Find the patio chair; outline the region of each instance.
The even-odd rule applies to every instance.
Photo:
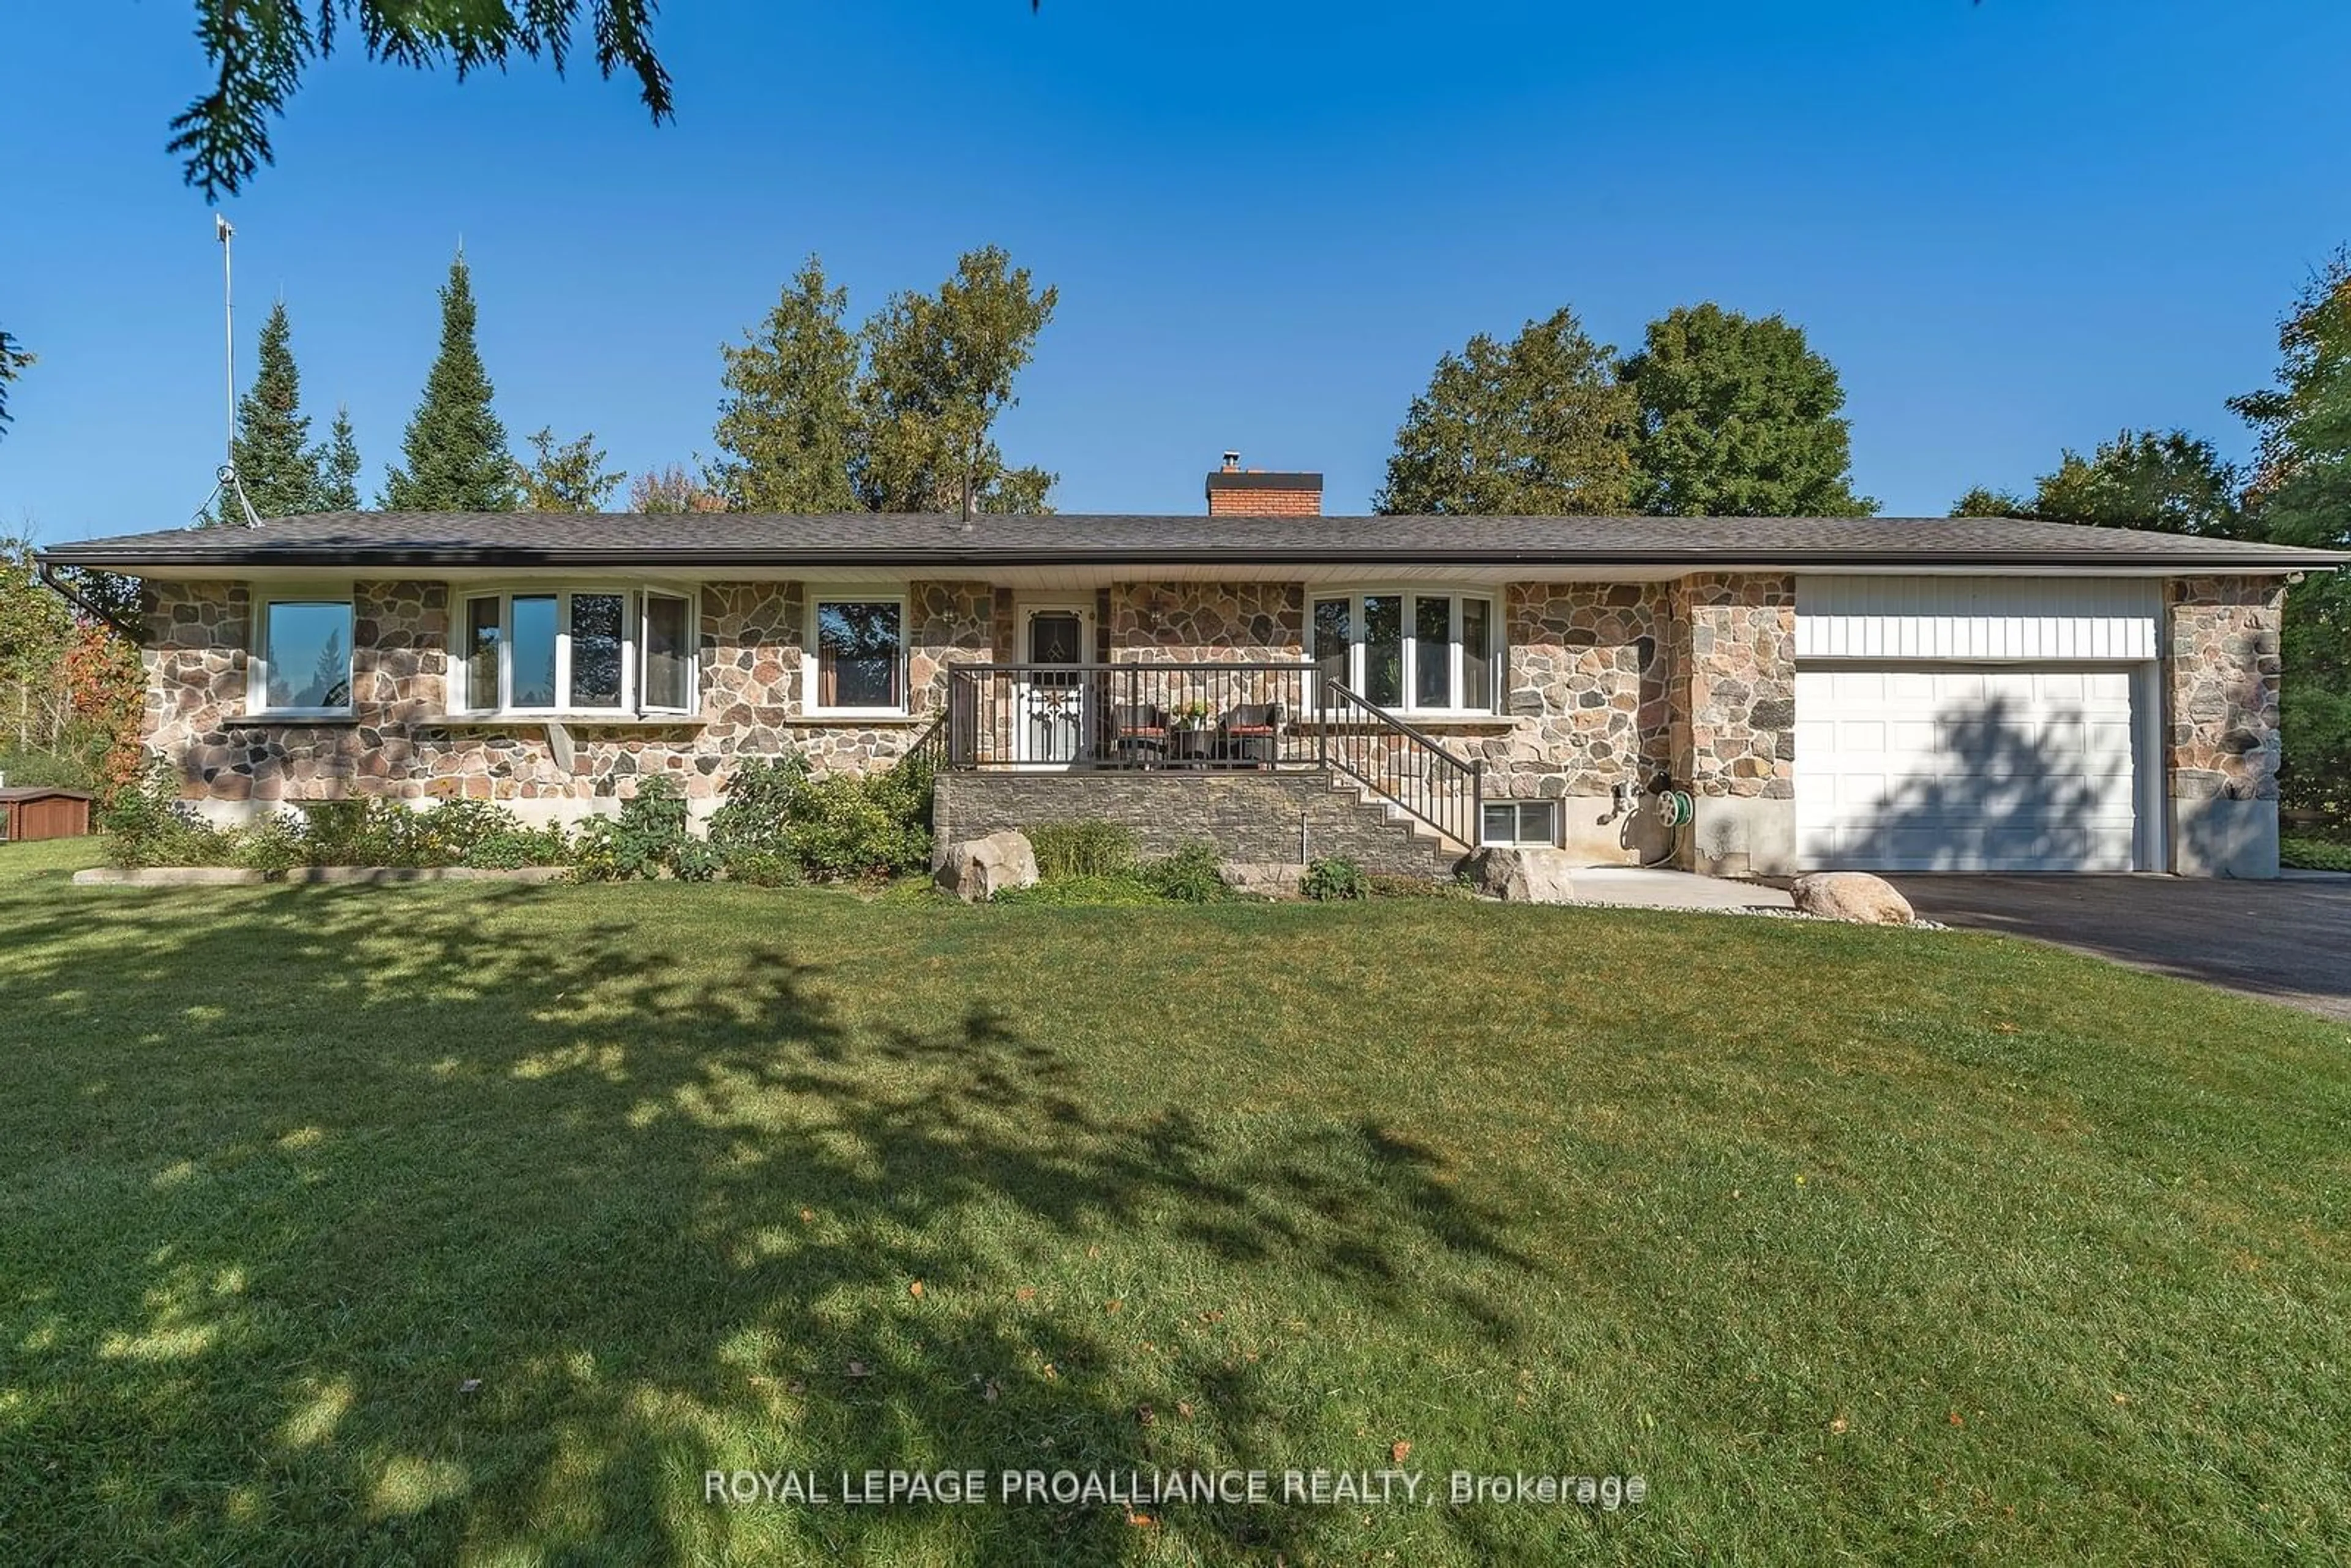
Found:
[[[1165,760],[1169,723],[1166,711],[1154,705],[1119,705],[1109,708],[1109,752],[1113,760],[1129,766],[1143,767]]]
[[[1279,703],[1239,704],[1224,713],[1218,722],[1219,750],[1224,759],[1237,765],[1271,768],[1278,761],[1278,738],[1283,720],[1283,706]]]

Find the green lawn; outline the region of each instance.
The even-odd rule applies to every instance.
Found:
[[[981,909],[720,886],[76,889],[80,844],[0,848],[0,1557],[39,1560],[923,1563],[961,1561],[2332,1563],[2351,1552],[2351,1043],[2339,1024],[2016,941],[1774,921],[1413,901],[1344,906]],[[1114,1506],[724,1508],[704,1502],[705,1469],[1116,1467],[1372,1469],[1640,1474],[1640,1508],[1170,1505],[1138,1524]]]

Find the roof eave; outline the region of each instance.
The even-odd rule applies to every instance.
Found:
[[[329,567],[345,569],[519,568],[842,567],[887,569],[1071,566],[1516,566],[1741,570],[1917,568],[2024,567],[2112,571],[2124,569],[2262,576],[2351,566],[2351,554],[2271,546],[2259,555],[2010,550],[1788,550],[1738,559],[1682,550],[1332,550],[1204,549],[1142,551],[953,549],[819,551],[671,549],[659,551],[420,548],[371,549],[279,548],[152,553],[78,550],[69,545],[36,553],[47,564],[138,572],[143,569]]]

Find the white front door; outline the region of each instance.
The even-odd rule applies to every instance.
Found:
[[[2130,668],[2076,665],[1839,667],[1798,668],[1795,805],[1799,862],[1803,867],[1907,871],[2125,872],[2150,862],[2149,844],[2138,819],[2136,761],[2146,716],[2137,711]]]
[[[1020,664],[1029,667],[1014,685],[1015,746],[1020,762],[1042,766],[1069,766],[1086,754],[1091,687],[1085,674],[1092,654],[1092,612],[1090,607],[1071,604],[1023,605],[1020,615]]]

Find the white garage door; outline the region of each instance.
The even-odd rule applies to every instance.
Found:
[[[1797,677],[1796,808],[1799,860],[1808,867],[1921,871],[2127,871],[2133,869],[2137,829],[2132,680],[2128,670],[2043,667],[1873,669],[1800,667]]]

